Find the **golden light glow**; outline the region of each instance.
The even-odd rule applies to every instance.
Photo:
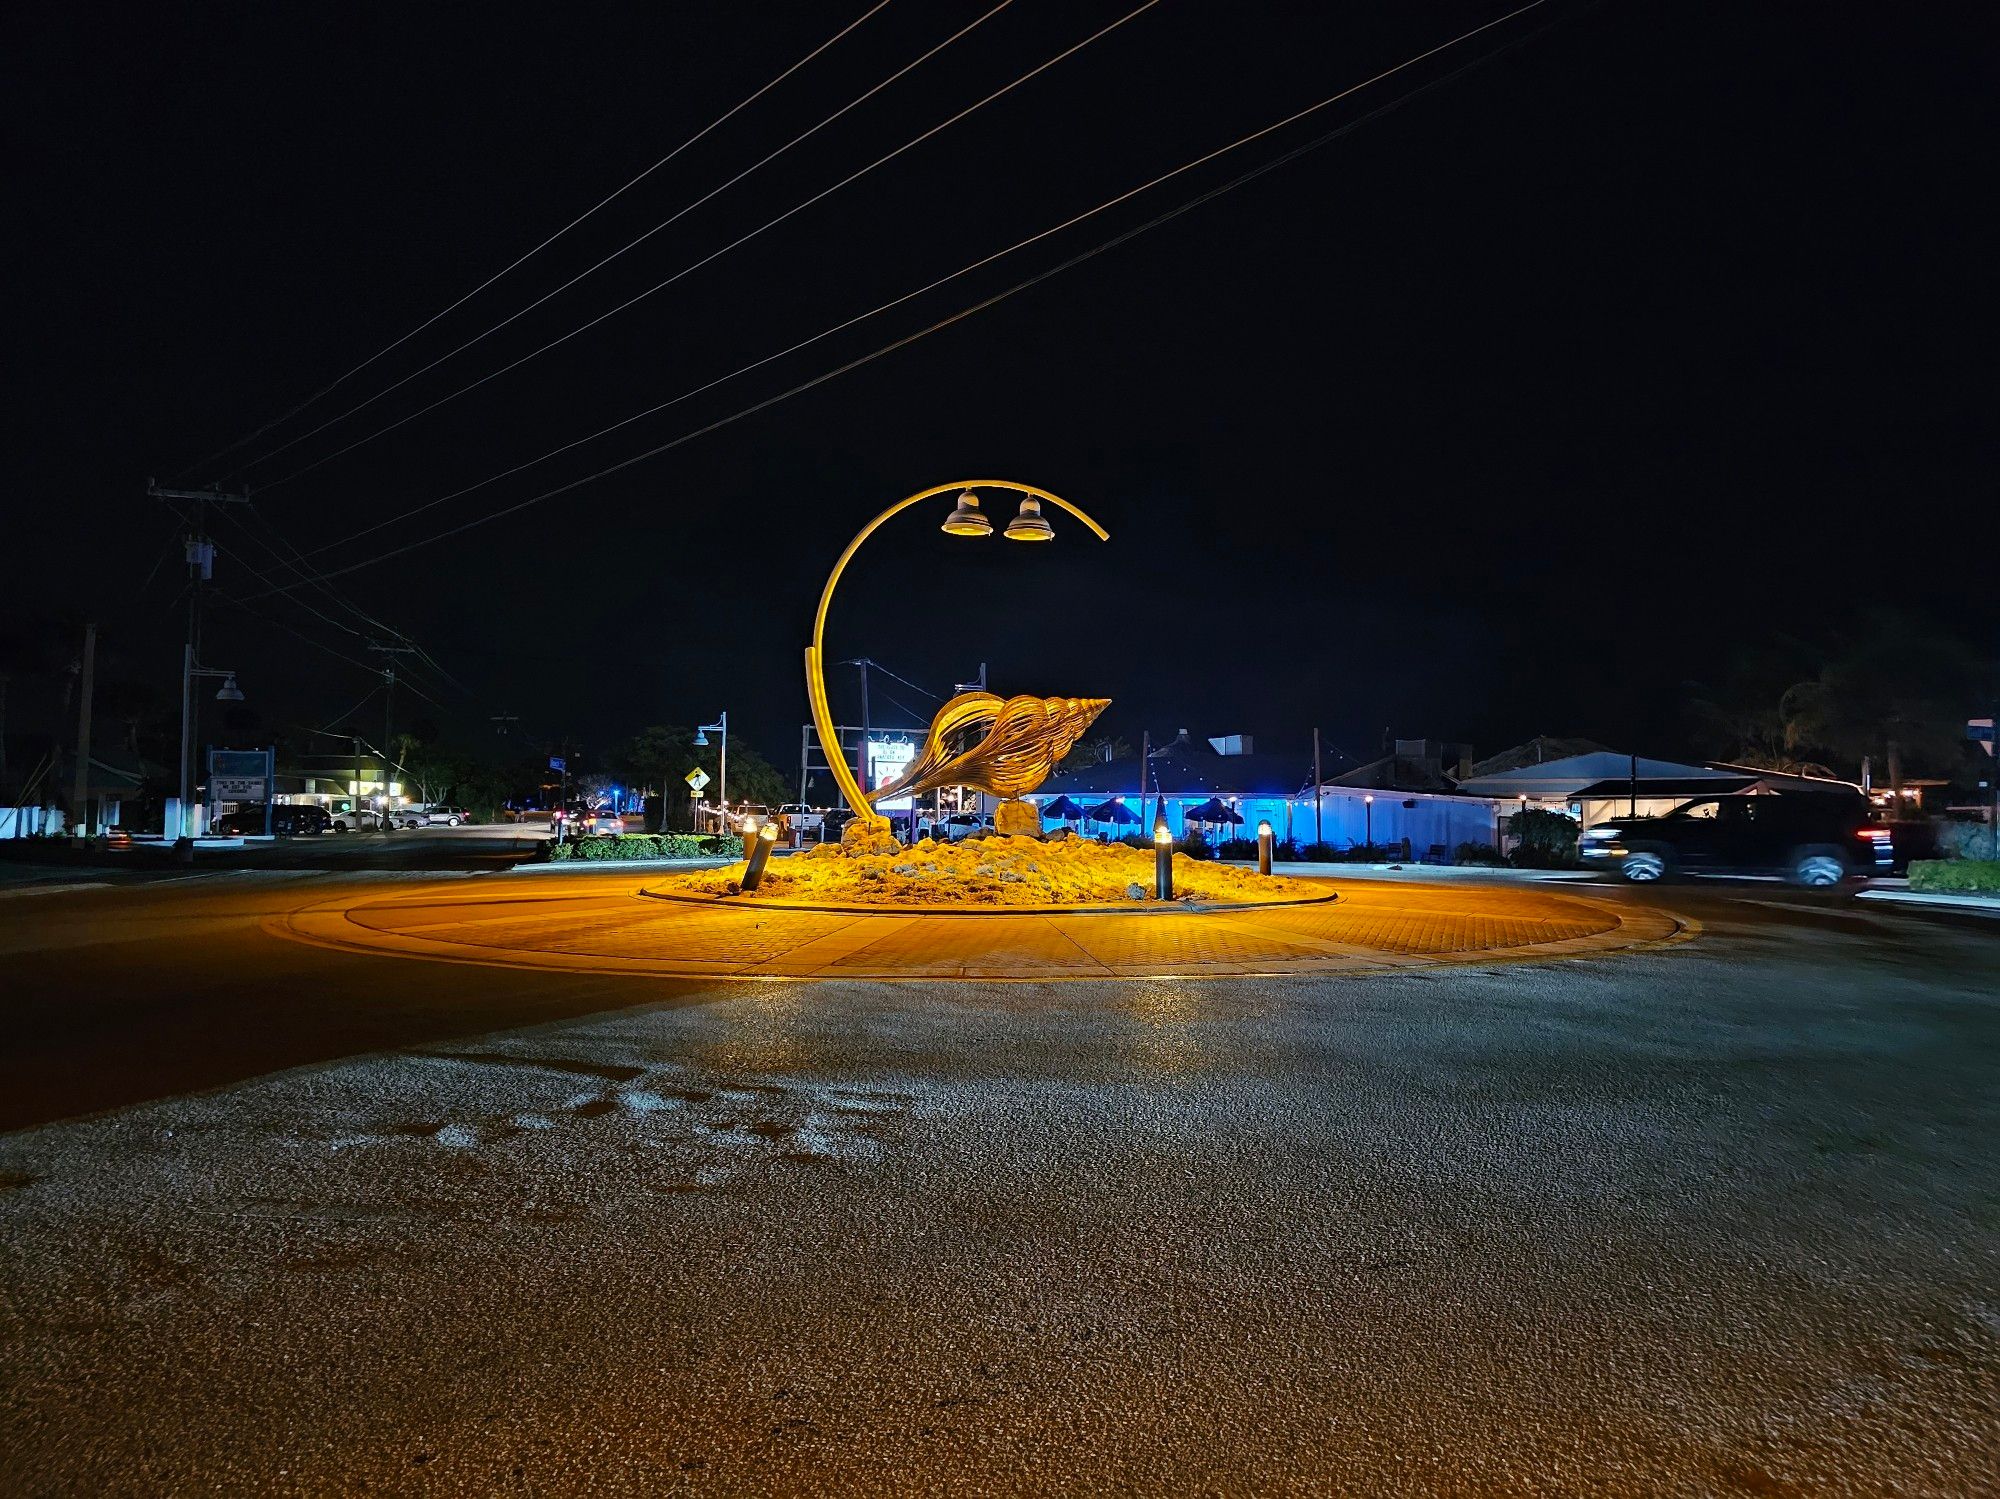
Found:
[[[986,691],[960,694],[945,703],[932,722],[922,746],[902,776],[877,788],[877,797],[912,794],[943,786],[963,786],[1001,797],[1017,798],[1036,789],[1109,703],[1104,699],[1014,697],[1004,700]],[[961,735],[983,723],[988,726],[982,738],[965,751],[954,753],[952,747]]]
[[[757,829],[756,835],[760,840],[774,843],[778,835],[778,829],[775,822],[767,822]]]
[[[1259,838],[1272,836],[1274,830],[1268,821],[1260,821],[1258,828],[1258,834]]]
[[[1172,844],[1172,835],[1170,830],[1163,822],[1154,829],[1153,837],[1156,844],[1163,847]]]

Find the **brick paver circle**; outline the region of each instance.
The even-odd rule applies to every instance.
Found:
[[[662,977],[775,980],[823,978],[1033,980],[1334,974],[1552,959],[1652,946],[1693,935],[1694,923],[1652,907],[1595,900],[1545,887],[1357,880],[1331,882],[1339,899],[1311,905],[1216,908],[1188,913],[812,911],[720,902],[700,905],[643,898],[640,878],[612,873],[526,876],[350,894],[267,919],[264,927],[278,936],[344,950],[467,963]]]

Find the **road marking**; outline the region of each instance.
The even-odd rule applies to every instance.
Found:
[[[23,888],[0,890],[0,899],[110,888],[112,882],[78,882],[32,886]]]

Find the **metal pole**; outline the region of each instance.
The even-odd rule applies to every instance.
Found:
[[[1143,825],[1149,825],[1147,805],[1150,758],[1150,742],[1149,731],[1142,730],[1142,746],[1140,764],[1140,813]],[[1158,813],[1164,817],[1163,806]]]
[[[1315,798],[1316,828],[1315,832],[1316,842],[1324,845],[1323,806],[1323,798],[1321,766],[1320,732],[1316,726],[1313,730],[1313,775]]]
[[[870,795],[872,804],[872,788],[870,784],[871,758],[870,752],[871,724],[869,698],[868,670],[870,663],[867,658],[862,658],[857,662],[860,672],[860,691],[862,730],[860,746],[858,752],[859,771],[858,776],[864,795]]]
[[[1629,768],[1629,807],[1628,816],[1636,818],[1637,814],[1636,802],[1637,798],[1638,779],[1637,756],[1635,752],[1630,755]]]
[[[72,811],[78,829],[74,839],[79,842],[91,836],[93,819],[88,808],[88,771],[90,751],[96,624],[88,623],[86,629],[81,667],[79,719],[77,753],[73,784]]]
[[[192,838],[189,832],[189,802],[191,795],[190,750],[192,700],[191,690],[194,654],[191,632],[184,649],[177,813],[180,825],[173,834],[181,863],[192,862]]]
[[[723,710],[719,715],[718,722],[720,727],[721,739],[719,760],[718,794],[722,805],[726,808],[728,800],[727,795],[727,756],[728,722],[727,710]]]
[[[382,754],[383,803],[381,825],[385,834],[392,831],[390,787],[390,763],[393,752],[393,693],[396,677],[392,664],[384,669],[385,683],[385,737]]]
[[[353,748],[355,763],[355,775],[352,796],[350,800],[350,816],[353,829],[358,833],[362,828],[361,810],[363,793],[363,781],[361,755],[361,741],[358,735],[353,737]]]

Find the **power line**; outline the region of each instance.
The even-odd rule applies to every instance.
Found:
[[[412,339],[529,260],[696,143],[848,35],[891,2],[880,0],[869,10],[668,153],[548,237],[465,294],[270,422],[183,470],[182,475],[198,471],[250,443],[314,405],[338,387],[398,347]]]
[[[895,308],[1101,214],[1167,182],[1300,121],[1490,29],[1542,5],[1547,0],[1532,3],[1337,92],[1040,231],[815,334],[572,441],[303,553],[306,558],[317,556],[503,480],[683,402]],[[1344,132],[1380,115],[1377,109],[1342,127]],[[1434,87],[1459,75],[1457,71],[1424,87]],[[1302,148],[1309,150],[1325,143],[1329,136]],[[1415,96],[1415,92],[1397,99],[1391,108]]]
[[[664,220],[547,293],[350,408],[242,466],[245,472],[343,421],[537,309],[724,192],[892,84],[1012,4],[1014,0],[999,0],[998,4],[936,46],[706,194],[691,201]],[[342,448],[273,482],[285,483],[350,450]],[[349,446],[361,446],[380,432]]]
[[[1143,0],[1142,4],[1084,39],[1045,61],[990,94],[719,249],[564,334],[415,411],[262,486],[267,490],[285,484],[351,451],[393,431],[561,345],[622,312],[761,235],[934,136],[1024,84],[1160,3],[1160,0]]]

